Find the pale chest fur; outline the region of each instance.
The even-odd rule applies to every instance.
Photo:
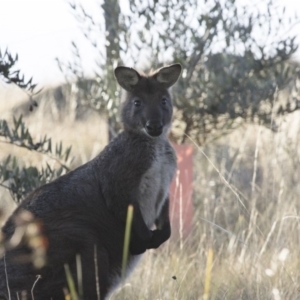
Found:
[[[143,217],[145,222],[150,229],[153,226],[156,219],[159,215],[162,207],[168,196],[169,192],[170,185],[174,175],[176,168],[176,156],[174,151],[170,144],[165,142],[164,144],[157,147],[156,152],[155,158],[151,166],[143,176],[140,184],[139,193],[139,202]]]

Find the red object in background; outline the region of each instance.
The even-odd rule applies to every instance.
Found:
[[[193,209],[192,195],[193,189],[193,145],[173,145],[177,155],[177,162],[178,166],[176,174],[171,185],[170,192],[170,217],[172,229],[172,236],[176,238],[186,238],[192,229]]]

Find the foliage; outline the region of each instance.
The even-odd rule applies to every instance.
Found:
[[[0,143],[5,143],[34,152],[38,154],[46,155],[55,162],[56,166],[54,167],[47,163],[45,167],[27,166],[21,166],[16,157],[9,155],[0,165],[0,186],[7,188],[16,202],[20,202],[29,192],[41,185],[51,181],[68,170],[67,164],[70,156],[71,147],[64,149],[61,142],[53,145],[52,140],[45,135],[37,142],[35,141],[27,127],[21,116],[13,118],[13,124],[4,119],[0,119]],[[7,49],[2,57],[0,50],[0,77],[6,84],[14,84],[27,93],[30,99],[30,110],[32,110],[33,106],[37,106],[36,102],[31,98],[39,92],[34,92],[36,85],[32,83],[32,78],[26,82],[23,75],[22,77],[19,70],[15,71],[13,70],[18,60],[18,56],[13,57]]]
[[[97,21],[92,13],[88,13],[83,6],[74,2],[70,3],[71,10],[83,29],[83,33],[97,51],[96,63],[100,71],[95,73],[94,88],[86,92],[90,95],[84,102],[107,114],[113,122],[109,122],[114,133],[119,130],[117,108],[119,103],[118,88],[112,85],[113,79],[112,67],[118,63],[129,64],[143,64],[145,68],[156,67],[166,63],[180,62],[184,70],[181,78],[174,90],[176,111],[175,124],[171,137],[179,142],[184,142],[187,135],[194,137],[200,145],[231,131],[245,121],[262,124],[274,130],[276,126],[274,117],[299,109],[299,97],[290,97],[280,104],[275,103],[276,94],[288,85],[293,86],[300,75],[298,65],[289,61],[297,49],[295,37],[288,35],[288,29],[298,20],[286,17],[286,12],[271,1],[259,6],[237,4],[234,0],[229,1],[213,0],[200,1],[195,0],[155,1],[146,2],[138,0],[129,0],[129,9],[120,8],[117,1],[105,1],[101,7],[103,18]],[[73,72],[71,65],[79,67],[80,51],[77,47],[76,64],[58,62],[65,73],[74,74],[80,88],[84,79],[84,72]]]
[[[0,79],[6,83],[9,84],[14,84],[18,86],[20,88],[24,90],[29,97],[31,103],[30,104],[30,110],[34,110],[32,109],[37,106],[37,104],[32,98],[32,96],[38,94],[41,90],[34,92],[34,88],[35,89],[37,84],[32,83],[32,77],[26,82],[24,77],[25,76],[20,74],[20,70],[13,70],[18,60],[18,53],[14,56],[6,49],[3,55],[0,49]]]

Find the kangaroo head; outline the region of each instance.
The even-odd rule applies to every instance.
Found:
[[[148,76],[143,75],[131,68],[120,66],[115,69],[115,77],[122,88],[126,90],[125,100],[123,104],[121,115],[125,130],[144,133],[151,137],[157,137],[168,131],[171,121],[173,109],[171,97],[168,90],[173,84],[175,84],[181,73],[181,64],[174,64],[160,69]]]

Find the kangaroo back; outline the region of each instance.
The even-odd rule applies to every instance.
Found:
[[[116,68],[115,75],[118,82],[125,91],[121,114],[124,129],[96,158],[52,182],[41,187],[29,195],[14,212],[2,229],[7,242],[12,240],[18,232],[15,220],[20,213],[27,209],[42,224],[45,236],[48,240],[47,265],[43,268],[36,271],[30,261],[22,262],[19,257],[30,257],[30,248],[25,242],[12,249],[6,251],[5,259],[0,259],[0,297],[8,298],[9,290],[12,299],[17,299],[22,291],[27,291],[27,299],[31,299],[31,291],[34,284],[34,299],[65,299],[63,290],[69,289],[65,274],[65,264],[69,265],[73,278],[77,278],[76,255],[81,257],[83,299],[98,299],[100,290],[100,299],[105,299],[120,282],[127,209],[130,204],[134,209],[128,263],[126,269],[127,276],[141,255],[148,249],[157,248],[170,237],[169,207],[168,192],[171,181],[176,168],[176,156],[167,138],[171,122],[173,108],[170,94],[168,90],[177,80],[181,71],[181,66],[176,64],[161,69],[147,76],[139,73],[133,69],[125,67]],[[35,284],[37,274],[42,276]]]

